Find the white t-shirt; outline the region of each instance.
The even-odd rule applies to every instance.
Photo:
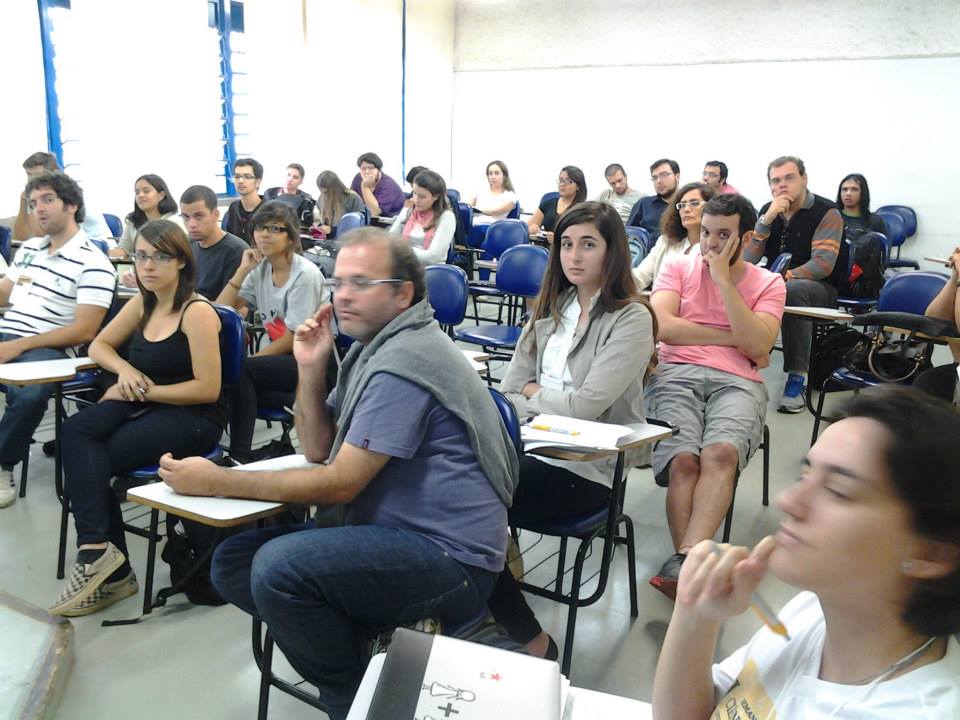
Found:
[[[546,388],[559,391],[569,391],[574,389],[573,380],[567,361],[574,338],[581,311],[581,307],[576,296],[569,302],[562,312],[560,326],[551,334],[546,343],[541,359],[539,384]]]
[[[937,662],[922,666],[893,679],[865,685],[844,685],[818,679],[825,629],[823,614],[817,596],[810,592],[802,592],[792,599],[779,614],[792,638],[789,643],[765,627],[755,634],[748,643],[713,668],[714,685],[722,696],[712,715],[713,720],[732,720],[736,718],[755,718],[759,720],[780,720],[840,718],[852,720],[883,720],[911,718],[930,720],[953,720],[960,717],[960,644],[954,636],[950,638],[945,656]]]
[[[490,208],[504,205],[508,202],[515,204],[517,199],[516,194],[512,191],[505,191],[495,194],[488,189],[477,194],[475,203],[475,207],[480,208]],[[473,217],[473,224],[478,225],[487,224],[491,224],[496,221],[506,219],[509,213],[513,208],[511,207],[505,212],[494,215],[490,215],[479,212],[475,213]]]

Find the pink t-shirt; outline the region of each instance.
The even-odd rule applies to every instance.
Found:
[[[680,294],[679,318],[709,327],[730,330],[730,324],[720,292],[710,276],[709,269],[700,254],[668,258],[654,281],[653,294],[665,289]],[[671,345],[661,341],[658,352],[662,363],[682,363],[702,365],[737,375],[756,382],[763,382],[761,377],[746,355],[736,348],[712,345]],[[745,275],[736,285],[738,292],[752,311],[766,313],[780,320],[783,314],[786,294],[785,284],[781,276],[751,264],[745,264]]]

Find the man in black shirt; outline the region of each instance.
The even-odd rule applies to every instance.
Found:
[[[238,268],[244,251],[249,247],[243,240],[221,229],[216,195],[212,189],[201,185],[195,185],[188,188],[180,198],[181,215],[189,236],[197,267],[197,292],[212,301],[216,298]]]
[[[254,213],[263,201],[263,197],[259,193],[259,189],[263,176],[263,165],[251,158],[241,158],[234,163],[234,182],[240,198],[232,203],[228,208],[224,230],[245,240],[249,245],[253,246],[252,233],[250,221]]]
[[[310,227],[313,223],[313,212],[316,202],[312,196],[300,190],[305,174],[303,166],[297,163],[290,163],[286,169],[287,178],[285,186],[268,188],[264,195],[264,200],[279,200],[288,204],[295,210],[301,227]]]

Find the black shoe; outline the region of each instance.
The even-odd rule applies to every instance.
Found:
[[[55,440],[50,440],[42,443],[42,451],[45,456],[49,457],[53,457],[55,454]]]
[[[543,657],[547,660],[554,661],[558,660],[559,654],[559,649],[552,636],[548,635],[548,647]]]
[[[650,579],[649,584],[672,600],[675,600],[679,576],[682,565],[686,558],[686,554],[679,553],[675,553],[668,558],[660,569],[657,575]]]

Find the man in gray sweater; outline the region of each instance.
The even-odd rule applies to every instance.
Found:
[[[299,373],[296,426],[307,459],[325,465],[273,472],[234,472],[200,459],[161,459],[161,476],[178,493],[216,495],[310,504],[345,505],[345,525],[338,527],[304,527],[259,529],[230,538],[219,547],[213,561],[212,579],[224,598],[266,622],[276,642],[299,673],[318,688],[330,718],[345,718],[364,671],[363,628],[389,628],[427,618],[439,618],[444,628],[456,629],[480,615],[504,562],[508,511],[516,481],[519,460],[485,385],[436,322],[425,296],[424,272],[407,244],[379,230],[364,227],[347,235],[331,282],[339,328],[357,341],[343,360],[337,387],[328,393],[325,374],[333,349],[332,308],[327,304],[296,330],[294,344]]]

